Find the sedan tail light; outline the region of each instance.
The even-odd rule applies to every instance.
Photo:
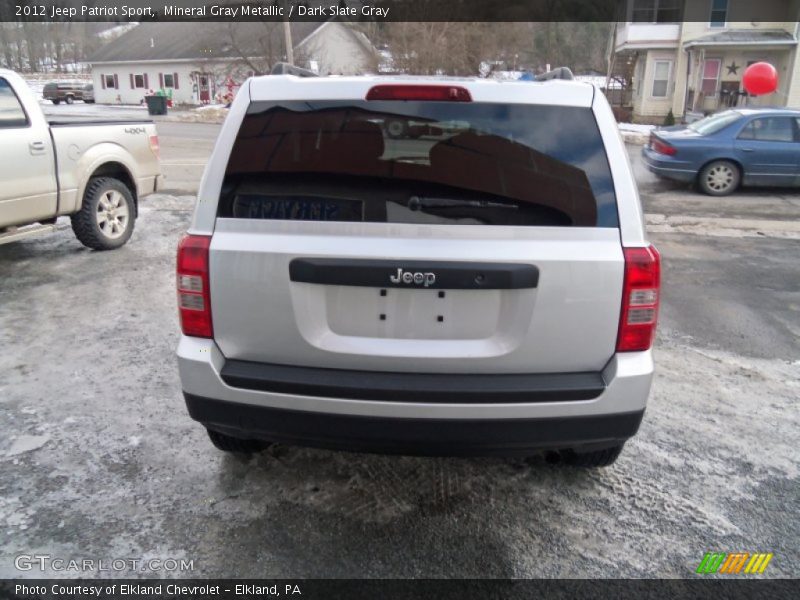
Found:
[[[210,302],[209,273],[209,251],[211,236],[187,235],[179,242],[177,257],[176,278],[179,311],[182,331],[186,336],[213,338],[213,331]]]
[[[656,137],[651,135],[650,142],[650,147],[653,151],[657,153],[666,155],[673,156],[677,153],[677,149],[673,146]]]
[[[659,306],[660,284],[660,255],[653,245],[645,248],[624,248],[625,266],[622,307],[621,311],[617,347],[617,352],[644,351],[651,347],[655,335]]]

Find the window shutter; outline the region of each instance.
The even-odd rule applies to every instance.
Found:
[[[144,73],[143,77],[144,83],[144,88],[149,90],[148,77],[147,73]]]
[[[159,89],[165,88],[164,87],[164,78],[163,73],[159,73]]]
[[[130,85],[131,89],[135,89],[134,75],[132,73],[128,76],[130,76]]]
[[[101,85],[102,89],[106,89],[106,84],[105,75],[103,74],[101,74]]]
[[[175,89],[177,89],[179,88],[178,77],[178,73],[176,72],[174,73],[173,74],[173,84]]]
[[[119,89],[118,75],[116,74],[113,75],[114,83],[114,89]]]

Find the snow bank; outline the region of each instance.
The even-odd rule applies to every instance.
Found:
[[[657,126],[651,125],[628,123],[619,123],[618,126],[623,139],[627,143],[643,145],[647,143],[651,132]]]

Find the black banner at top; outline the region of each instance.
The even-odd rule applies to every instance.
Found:
[[[249,0],[0,0],[0,21],[73,22],[103,21],[114,22],[155,21],[191,21],[195,20],[221,22],[252,21],[322,21],[335,18],[347,21],[365,21],[388,22],[416,21],[507,22],[522,21],[603,22],[632,20],[652,23],[709,21],[711,0],[680,0],[664,9],[654,0],[642,3],[631,0]],[[728,22],[773,22],[798,20],[797,2],[781,0],[769,3],[751,2],[732,3],[727,18]]]

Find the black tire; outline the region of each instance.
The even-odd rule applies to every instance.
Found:
[[[60,100],[58,99],[53,99],[51,100],[54,105],[58,105],[60,102]]]
[[[109,250],[117,248],[125,244],[133,233],[136,211],[132,193],[124,183],[116,179],[108,177],[98,177],[90,180],[83,197],[81,210],[71,216],[72,229],[79,241],[87,247],[97,250]],[[104,210],[103,201],[107,204],[117,201],[117,207],[113,210]],[[102,218],[98,213],[102,213],[106,216],[105,226],[101,226]],[[126,213],[119,208],[124,203]]]
[[[74,100],[74,97],[72,96],[66,96],[65,99],[66,104],[70,104],[69,105],[73,104]]]
[[[700,190],[709,195],[716,196],[723,196],[731,194],[738,188],[741,181],[741,169],[734,163],[727,160],[715,160],[704,166],[699,173],[697,182]]]
[[[259,452],[267,448],[270,444],[262,441],[236,438],[207,428],[209,437],[213,445],[220,451],[244,454],[250,454]]]
[[[581,453],[570,450],[563,453],[562,457],[565,463],[573,466],[587,468],[605,467],[613,464],[619,456],[625,444],[590,452]]]

